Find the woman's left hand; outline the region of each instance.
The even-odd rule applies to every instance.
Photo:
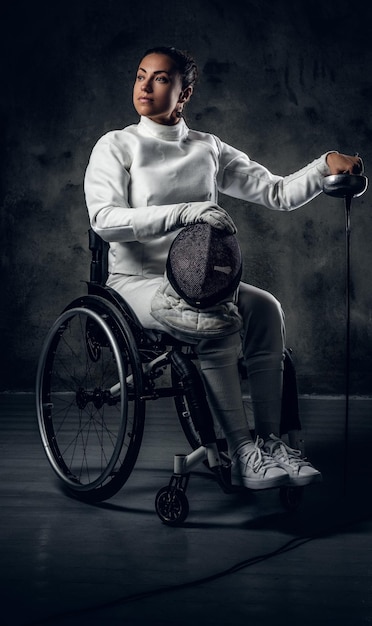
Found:
[[[361,174],[363,171],[363,163],[362,159],[358,156],[353,156],[342,154],[336,152],[332,152],[327,155],[327,163],[330,169],[331,175],[338,174]]]

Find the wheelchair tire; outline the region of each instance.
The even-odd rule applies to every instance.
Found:
[[[279,490],[279,495],[280,501],[283,507],[289,512],[293,513],[297,511],[300,507],[303,499],[304,487],[290,487],[281,487]]]
[[[202,441],[191,414],[185,394],[180,393],[174,396],[174,401],[179,421],[184,434],[192,450],[196,450],[202,445]],[[227,454],[227,442],[225,438],[217,438],[217,443],[219,451]],[[179,381],[177,375],[172,368],[172,381],[173,387],[177,389],[179,385]],[[208,467],[207,460],[203,463]]]
[[[168,486],[158,491],[155,501],[155,508],[159,517],[163,523],[169,526],[179,526],[185,521],[189,513],[189,505],[187,497],[182,489],[174,489]]]
[[[130,330],[115,307],[109,302],[97,296],[83,296],[70,304],[53,324],[45,340],[39,360],[36,383],[36,405],[39,430],[46,455],[52,467],[71,495],[88,502],[99,502],[112,497],[125,484],[133,469],[139,452],[144,428],[145,404],[143,397],[143,378],[140,357]]]
[[[198,449],[202,445],[199,433],[196,429],[189,409],[186,397],[183,395],[176,395],[174,398],[175,405],[181,427],[188,442],[193,450]],[[173,373],[172,371],[173,385],[177,385],[177,381],[175,375],[173,378]]]

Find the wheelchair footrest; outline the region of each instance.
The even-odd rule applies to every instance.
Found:
[[[241,487],[232,485],[231,478],[231,465],[220,465],[211,469],[214,474],[219,485],[223,492],[226,494],[237,493],[235,492],[241,491]]]

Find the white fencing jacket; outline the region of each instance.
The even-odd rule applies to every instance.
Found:
[[[179,217],[181,209],[202,202],[218,203],[218,192],[275,210],[286,211],[295,209],[309,202],[322,191],[323,177],[329,173],[325,154],[294,174],[284,177],[275,175],[240,151],[222,141],[214,135],[189,129],[183,119],[174,126],[161,125],[143,116],[138,123],[106,134],[99,140],[93,149],[85,175],[85,195],[92,228],[105,240],[110,242],[109,272],[133,276],[154,276],[163,275],[169,247],[179,228]]]

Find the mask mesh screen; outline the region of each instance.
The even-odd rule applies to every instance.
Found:
[[[183,228],[173,242],[170,249],[167,262],[167,273],[168,279],[175,291],[187,302],[191,305],[198,308],[205,308],[213,305],[227,297],[235,291],[241,278],[242,268],[241,251],[237,238],[233,235],[216,229],[207,224],[196,224]]]

